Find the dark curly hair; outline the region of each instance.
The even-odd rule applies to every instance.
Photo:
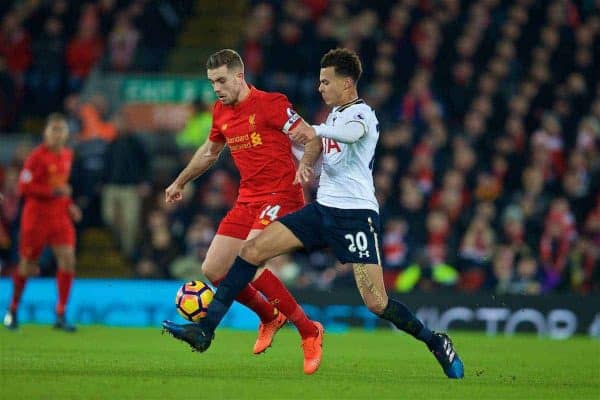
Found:
[[[321,68],[334,67],[335,73],[343,76],[352,78],[355,83],[359,80],[362,74],[362,67],[361,62],[358,56],[354,51],[344,48],[338,48],[328,51],[322,58],[320,64]]]

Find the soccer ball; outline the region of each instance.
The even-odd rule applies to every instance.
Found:
[[[186,319],[193,322],[197,322],[206,316],[210,302],[212,301],[214,294],[210,287],[201,281],[191,281],[186,283],[178,290],[175,301],[176,307],[179,314]]]

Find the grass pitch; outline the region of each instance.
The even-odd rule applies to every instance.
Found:
[[[314,376],[305,376],[302,372],[302,356],[297,333],[290,328],[279,332],[273,347],[264,355],[254,356],[251,351],[255,336],[254,332],[219,330],[210,350],[204,354],[191,353],[187,346],[166,335],[162,337],[159,329],[132,329],[84,326],[75,334],[57,332],[46,326],[24,325],[16,332],[0,329],[0,399],[199,399],[329,399],[364,398],[454,399],[600,399],[600,341],[579,337],[565,341],[556,341],[523,335],[510,338],[499,337],[493,338],[471,333],[453,333],[452,337],[465,364],[466,378],[460,382],[446,379],[437,363],[424,346],[406,335],[386,330],[367,332],[356,330],[343,334],[326,334],[322,367]]]

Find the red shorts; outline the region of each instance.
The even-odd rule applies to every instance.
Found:
[[[40,256],[45,246],[75,246],[76,240],[75,227],[68,216],[57,221],[40,221],[36,224],[24,218],[21,222],[21,228],[19,244],[19,253],[22,258],[29,260],[37,260]]]
[[[304,201],[303,196],[275,194],[271,198],[256,202],[237,202],[221,221],[216,234],[242,239],[246,239],[250,231],[257,229],[261,230],[280,217],[289,213],[296,211],[304,206]]]

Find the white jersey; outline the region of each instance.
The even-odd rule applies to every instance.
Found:
[[[358,99],[350,103],[334,108],[323,125],[315,127],[323,143],[323,155],[322,167],[317,194],[317,202],[325,206],[346,209],[369,209],[379,213],[379,207],[375,194],[372,171],[375,151],[379,135],[379,125],[374,111],[362,100]],[[356,127],[359,122],[364,128],[364,132],[356,141],[345,143],[326,136],[333,136],[324,133],[333,128],[343,134],[343,129],[349,124]]]

